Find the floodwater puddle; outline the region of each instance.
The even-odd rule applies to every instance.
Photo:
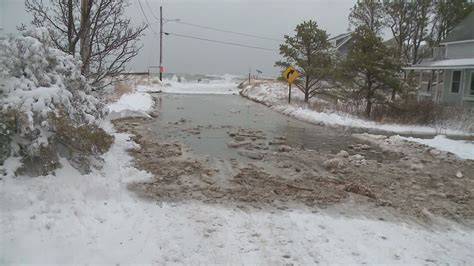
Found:
[[[284,137],[286,145],[311,150],[319,151],[333,154],[345,149],[352,145],[361,141],[351,136],[351,132],[340,129],[314,125],[291,118],[278,113],[269,108],[236,95],[171,94],[160,94],[157,99],[157,110],[159,117],[150,125],[159,137],[175,139],[181,141],[191,148],[196,154],[207,155],[217,158],[228,159],[235,158],[246,161],[246,157],[238,154],[236,150],[228,147],[230,141],[229,134],[239,129],[250,129],[261,131],[267,142],[272,142],[275,138]],[[384,155],[377,154],[373,156],[379,157]]]

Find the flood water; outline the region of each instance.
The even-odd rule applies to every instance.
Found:
[[[285,116],[267,107],[244,98],[238,95],[213,95],[191,94],[169,94],[163,93],[158,96],[157,104],[159,112],[159,117],[153,125],[156,129],[158,136],[175,139],[183,142],[191,148],[197,155],[209,155],[213,157],[227,159],[240,157],[235,150],[227,147],[227,143],[233,140],[228,136],[228,132],[233,132],[240,128],[262,130],[268,141],[272,141],[275,136],[286,136],[288,145],[331,153],[336,153],[343,149],[347,149],[348,145],[363,142],[352,137],[350,133],[339,129],[314,125]],[[200,126],[199,134],[191,134],[185,130]]]

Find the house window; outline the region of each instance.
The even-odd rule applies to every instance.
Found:
[[[452,77],[451,92],[454,93],[459,93],[460,89],[461,81],[461,71],[453,71],[452,73]]]
[[[471,72],[470,87],[469,94],[470,96],[474,96],[474,71]]]

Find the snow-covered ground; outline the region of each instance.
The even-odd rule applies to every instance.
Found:
[[[120,112],[125,110],[129,110],[147,112],[151,110],[153,106],[153,101],[151,96],[148,93],[137,92],[131,93],[123,95],[118,101],[109,105],[108,108],[110,112]]]
[[[0,209],[1,213],[0,264],[33,263],[61,264],[84,263],[151,263],[156,264],[173,263],[196,264],[318,264],[425,264],[429,263],[467,265],[474,261],[473,247],[474,231],[449,222],[441,229],[421,227],[412,223],[407,224],[353,217],[335,216],[302,208],[287,210],[259,210],[207,204],[197,202],[159,203],[140,198],[126,188],[129,183],[149,179],[150,175],[133,167],[126,150],[136,145],[127,134],[114,132],[110,123],[104,120],[103,127],[115,135],[115,142],[105,155],[103,168],[83,176],[65,160],[61,161],[63,167],[51,175],[34,178],[12,176],[12,170],[17,163],[15,157],[6,161],[7,175],[1,179]],[[122,97],[118,102],[108,107],[114,110],[149,110],[149,101],[141,98],[141,92],[136,92]]]
[[[440,150],[450,152],[455,154],[459,157],[465,159],[469,159],[474,160],[474,142],[472,141],[455,140],[449,139],[442,135],[438,135],[431,139],[425,139],[409,137],[405,137],[397,136],[399,138],[414,142],[420,143]]]
[[[462,230],[453,225],[448,231],[434,231],[409,225],[357,218],[334,217],[304,209],[274,212],[236,209],[193,202],[171,204],[150,202],[138,198],[125,189],[128,182],[145,178],[147,174],[130,167],[124,148],[132,145],[124,134],[117,134],[117,144],[105,155],[106,163],[104,169],[90,175],[82,176],[64,162],[64,168],[58,171],[56,176],[33,178],[5,178],[0,199],[2,234],[0,241],[0,264],[24,263],[71,264],[101,263],[120,264],[128,263],[241,264],[253,264],[296,263],[300,264],[329,263],[349,264],[378,263],[423,264],[428,263],[466,265],[474,260],[472,249],[474,232]]]
[[[347,114],[323,112],[319,112],[305,107],[287,103],[288,95],[288,90],[287,86],[281,83],[263,83],[256,86],[247,86],[242,91],[243,95],[253,100],[261,102],[280,112],[298,119],[313,123],[320,123],[331,126],[340,126],[379,130],[403,134],[437,134],[460,135],[472,135],[473,133],[454,129],[423,126],[392,124],[384,124],[361,119]],[[303,100],[303,95],[298,89],[293,89],[292,98]]]
[[[256,86],[247,86],[242,91],[243,95],[255,101],[261,102],[277,111],[303,121],[332,126],[339,126],[378,130],[395,133],[420,135],[429,134],[438,134],[459,135],[464,136],[473,134],[472,132],[468,132],[452,129],[410,125],[388,124],[383,124],[371,121],[364,120],[347,114],[323,112],[319,112],[308,108],[296,105],[288,104],[287,99],[288,88],[280,83],[263,83]],[[405,137],[404,139],[415,142],[421,143],[438,149],[444,151],[448,151],[453,153],[464,159],[474,159],[474,144],[472,141],[454,140],[448,139],[443,135],[438,135],[432,139],[427,139],[411,137]],[[304,96],[297,90],[293,90],[292,98],[302,100]]]
[[[113,103],[108,106],[109,113],[108,115],[108,119],[114,119],[132,116],[148,116],[148,112],[152,110],[154,102],[151,95],[149,93],[138,91],[133,92],[122,95],[118,101]]]

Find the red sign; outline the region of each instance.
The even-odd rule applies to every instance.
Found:
[[[163,73],[164,72],[164,68],[163,65],[160,65],[160,73]]]

